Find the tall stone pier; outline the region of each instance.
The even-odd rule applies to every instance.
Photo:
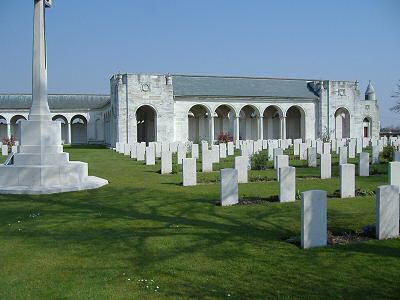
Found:
[[[28,120],[21,121],[21,144],[19,148],[19,152],[14,154],[13,163],[0,166],[0,193],[27,194],[46,194],[89,189],[97,188],[107,184],[107,180],[92,176],[88,176],[88,164],[83,162],[70,162],[68,153],[63,152],[61,141],[61,123],[52,121],[47,98],[47,59],[45,33],[45,9],[51,6],[51,1],[46,0],[34,0],[34,24],[32,76],[32,102]]]

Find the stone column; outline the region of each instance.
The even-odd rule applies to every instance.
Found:
[[[280,138],[282,139],[286,139],[286,117],[281,117],[281,136]]]
[[[68,129],[67,144],[71,144],[72,142],[72,136],[71,125],[71,121],[67,123]]]
[[[209,130],[210,130],[209,139],[210,144],[213,144],[214,138],[214,116],[212,115],[210,119]]]
[[[34,0],[34,36],[33,55],[32,78],[32,103],[29,115],[29,120],[44,120],[48,121],[51,120],[47,97],[47,65],[45,31],[45,5],[44,0]]]
[[[235,134],[234,139],[235,141],[239,140],[239,124],[240,118],[237,116],[235,116],[234,123],[234,136]]]
[[[7,137],[10,138],[11,138],[11,124],[9,123],[7,123]]]
[[[258,139],[264,140],[263,139],[263,116],[259,116],[261,117],[258,117]]]

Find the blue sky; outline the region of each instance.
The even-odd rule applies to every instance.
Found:
[[[134,0],[55,0],[55,6],[47,12],[47,32],[50,93],[108,93],[110,76],[116,72],[175,73],[260,76],[344,80],[359,80],[363,92],[370,78],[375,85],[381,109],[381,120],[383,125],[400,125],[400,115],[388,111],[395,101],[391,97],[400,78],[400,0],[390,0],[280,1],[234,0],[169,0],[138,1]],[[33,0],[0,0],[0,93],[31,92],[31,60]]]

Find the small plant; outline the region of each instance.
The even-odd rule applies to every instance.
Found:
[[[16,138],[13,136],[9,137],[4,137],[2,140],[3,145],[7,145],[10,150],[12,146],[15,146]]]
[[[382,155],[383,158],[389,161],[392,161],[393,159],[394,154],[394,150],[392,146],[388,146],[384,147]]]
[[[250,159],[251,159],[251,166],[252,170],[264,170],[268,168],[268,154],[264,151],[257,154],[252,155]]]
[[[232,142],[233,140],[233,136],[228,133],[224,133],[222,132],[219,134],[217,139],[219,144],[224,143]]]
[[[300,190],[297,190],[295,198],[297,200],[301,200],[301,194]]]
[[[356,192],[356,196],[374,196],[377,194],[374,191],[362,189],[357,189]]]

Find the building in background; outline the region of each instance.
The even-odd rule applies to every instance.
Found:
[[[281,139],[355,138],[368,137],[378,139],[380,126],[379,108],[375,91],[370,81],[365,94],[361,93],[358,81],[344,81],[243,77],[133,74],[115,74],[110,81],[110,95],[49,95],[49,104],[54,120],[62,122],[62,138],[65,144],[76,144],[95,143],[115,146],[116,142],[124,143],[162,141],[210,141],[217,140],[220,134],[229,134],[234,140]],[[13,135],[18,139],[18,121],[28,117],[31,95],[4,95],[0,96],[0,138]]]

